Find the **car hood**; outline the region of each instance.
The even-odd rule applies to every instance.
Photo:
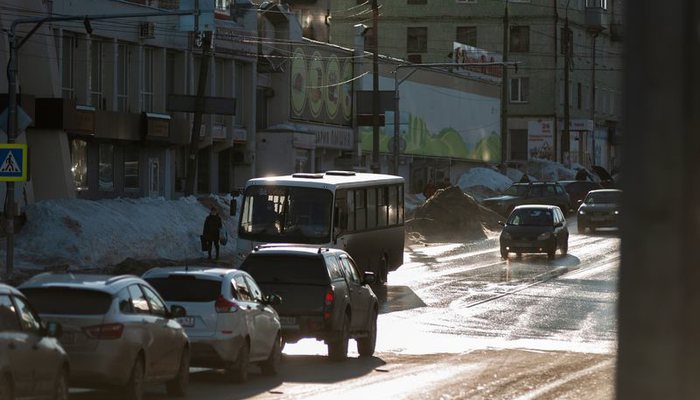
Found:
[[[599,204],[589,205],[584,203],[579,207],[579,211],[591,211],[589,212],[598,211],[611,211],[620,209],[620,205],[618,204]]]

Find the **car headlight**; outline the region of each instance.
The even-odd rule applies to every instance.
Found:
[[[620,213],[620,211],[618,210],[616,210],[612,213],[615,215],[619,215]]]
[[[585,215],[585,211],[583,210],[579,210],[578,213],[580,215]]]
[[[550,232],[546,232],[541,234],[536,238],[539,240],[545,240],[549,239],[552,235]]]
[[[512,239],[511,238],[511,234],[507,232],[502,232],[501,237],[501,239],[508,240]]]

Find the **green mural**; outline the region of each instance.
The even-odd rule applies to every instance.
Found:
[[[419,156],[435,156],[491,162],[500,162],[501,140],[499,133],[493,131],[487,133],[473,144],[466,144],[461,134],[453,128],[445,128],[436,133],[430,132],[425,121],[420,117],[410,114],[408,118],[408,127],[401,125],[401,153]],[[393,137],[393,126],[386,128],[380,128],[380,152],[391,153],[390,144]],[[372,152],[372,127],[360,127],[360,140],[363,151]]]

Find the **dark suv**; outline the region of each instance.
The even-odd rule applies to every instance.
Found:
[[[324,341],[328,347],[328,354],[331,359],[341,361],[347,357],[349,338],[355,338],[360,356],[370,356],[374,354],[377,330],[378,300],[369,285],[376,279],[372,272],[361,273],[352,258],[344,250],[296,245],[264,245],[258,247],[245,259],[240,268],[252,276],[266,295],[276,294],[282,297],[282,303],[275,307],[280,317],[284,342],[294,343],[303,338],[313,338]]]
[[[531,182],[529,183],[515,183],[500,196],[484,199],[482,204],[487,207],[504,216],[508,216],[515,207],[519,205],[532,204],[538,204],[558,206],[566,213],[569,208],[570,201],[569,196],[561,185],[555,182]]]

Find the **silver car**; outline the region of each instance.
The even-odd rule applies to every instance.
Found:
[[[54,322],[43,323],[25,297],[16,288],[0,283],[0,399],[29,398],[41,398],[66,399],[68,395],[68,383],[69,363],[67,354],[56,339],[60,334],[61,325]]]
[[[71,368],[70,377],[70,386],[121,388],[126,398],[140,399],[143,395],[143,383],[148,382],[166,382],[167,391],[170,396],[181,396],[185,394],[189,379],[189,342],[184,330],[174,317],[184,316],[184,309],[175,307],[170,310],[155,290],[143,280],[135,276],[126,275],[118,276],[59,273],[45,273],[35,276],[18,287],[35,307],[43,319],[61,323],[64,335],[59,339],[69,356]]]
[[[147,271],[142,277],[155,287],[172,307],[181,306],[186,309],[187,316],[178,319],[186,330],[192,344],[192,366],[226,369],[233,381],[240,382],[247,380],[249,363],[259,363],[264,375],[273,375],[277,373],[281,356],[281,332],[279,316],[272,306],[281,302],[277,295],[265,296],[251,276],[245,272],[233,269],[178,267],[174,268],[157,268]]]

